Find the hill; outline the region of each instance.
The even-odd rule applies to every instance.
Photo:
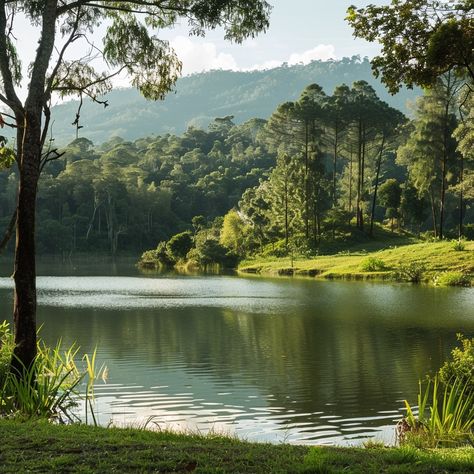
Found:
[[[280,103],[297,99],[303,88],[312,83],[317,83],[322,86],[326,93],[331,93],[336,86],[345,83],[349,85],[358,80],[364,80],[371,84],[383,100],[402,111],[407,112],[406,103],[419,95],[419,91],[405,91],[391,97],[379,80],[373,77],[369,61],[356,58],[346,58],[339,61],[315,61],[307,65],[284,66],[270,70],[242,72],[217,70],[184,77],[178,81],[175,93],[170,93],[163,102],[152,102],[144,100],[135,89],[116,89],[106,97],[110,106],[106,108],[88,101],[82,106],[80,136],[86,137],[98,144],[103,142],[116,135],[131,140],[147,136],[167,133],[180,134],[191,125],[204,128],[216,117],[234,115],[236,123],[241,123],[253,117],[268,118]],[[56,143],[63,145],[72,141],[75,137],[75,128],[71,124],[74,120],[77,108],[77,102],[72,101],[53,107],[53,129]]]

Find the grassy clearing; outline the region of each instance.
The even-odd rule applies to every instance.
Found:
[[[290,258],[276,258],[264,260],[248,260],[241,263],[239,271],[247,273],[270,275],[293,275],[310,276],[329,279],[393,279],[401,265],[418,264],[424,266],[423,279],[429,281],[444,272],[458,272],[468,277],[471,281],[474,277],[474,241],[465,242],[463,251],[456,250],[451,242],[421,243],[395,246],[381,250],[374,249],[369,243],[362,248],[357,247],[331,255],[327,255],[309,259],[295,259],[292,267]],[[368,258],[373,258],[385,265],[382,271],[363,271],[367,268],[365,264]]]
[[[373,444],[371,448],[309,448],[301,446],[257,444],[216,436],[181,435],[164,432],[157,433],[140,430],[109,428],[95,428],[82,425],[58,426],[43,421],[22,423],[10,420],[1,420],[0,425],[0,473],[34,472],[69,472],[92,473],[100,472],[227,473],[332,473],[348,472],[355,473],[466,473],[474,471],[474,448],[444,450],[418,450],[414,448],[384,448]]]

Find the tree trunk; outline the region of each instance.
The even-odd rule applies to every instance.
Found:
[[[460,240],[463,236],[463,231],[464,209],[464,195],[463,191],[464,181],[464,158],[462,154],[461,155],[460,178],[460,185],[459,208],[459,220],[458,233],[458,237]]]
[[[432,214],[432,219],[434,234],[434,236],[436,239],[438,234],[437,229],[437,219],[436,210],[432,187],[430,186],[429,192],[430,202]]]
[[[373,238],[373,231],[375,216],[376,202],[378,189],[379,179],[383,154],[385,142],[385,135],[383,135],[381,148],[378,159],[377,164],[376,176],[375,181],[375,186],[372,204],[371,215],[370,226],[370,230],[369,235]]]
[[[0,243],[0,255],[3,251],[7,246],[12,236],[16,226],[17,212],[16,208],[15,211],[12,216],[9,223],[4,235]]]
[[[39,168],[41,148],[41,112],[26,110],[25,124],[26,124],[19,165],[20,177],[17,210],[15,257],[14,272],[15,291],[14,296],[14,326],[15,346],[12,367],[18,373],[31,366],[36,356],[36,289],[35,234],[35,217],[37,186],[40,172]]]

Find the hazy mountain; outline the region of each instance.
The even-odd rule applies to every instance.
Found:
[[[181,78],[177,84],[175,93],[170,93],[164,101],[152,102],[144,100],[135,89],[121,89],[115,90],[107,96],[109,108],[86,101],[82,107],[80,136],[87,137],[97,144],[103,142],[116,135],[130,140],[154,134],[172,133],[179,134],[191,125],[203,128],[214,118],[234,114],[236,124],[253,117],[268,118],[278,104],[290,100],[295,100],[306,86],[312,83],[319,83],[327,93],[331,93],[338,84],[345,83],[349,85],[358,80],[366,80],[375,88],[381,98],[393,106],[407,112],[406,102],[419,95],[419,91],[403,91],[395,96],[390,96],[380,81],[373,77],[368,60],[346,59],[339,61],[315,61],[308,65],[284,66],[272,70],[246,72],[224,71],[212,71]],[[53,132],[58,144],[70,143],[75,137],[75,128],[72,124],[77,110],[77,102],[72,101],[53,107]]]

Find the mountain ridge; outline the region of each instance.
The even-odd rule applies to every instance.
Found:
[[[371,84],[382,99],[394,107],[407,112],[406,102],[414,100],[420,94],[419,90],[404,90],[395,96],[390,96],[381,82],[373,76],[368,58],[361,59],[356,57],[335,61],[314,61],[306,65],[283,66],[261,71],[231,71],[217,70],[190,75],[179,79],[174,90],[162,101],[157,102],[145,101],[134,88],[117,88],[106,96],[109,106],[105,108],[88,100],[84,102],[81,113],[79,136],[86,137],[98,145],[115,135],[130,140],[152,135],[161,135],[167,133],[180,134],[190,126],[205,128],[215,117],[233,115],[237,124],[252,118],[268,118],[280,103],[297,99],[303,89],[311,83],[317,83],[330,95],[335,87],[343,83],[350,85],[357,80],[364,80]],[[53,135],[58,145],[64,145],[76,138],[76,130],[72,123],[76,116],[78,101],[70,101],[53,107]]]

